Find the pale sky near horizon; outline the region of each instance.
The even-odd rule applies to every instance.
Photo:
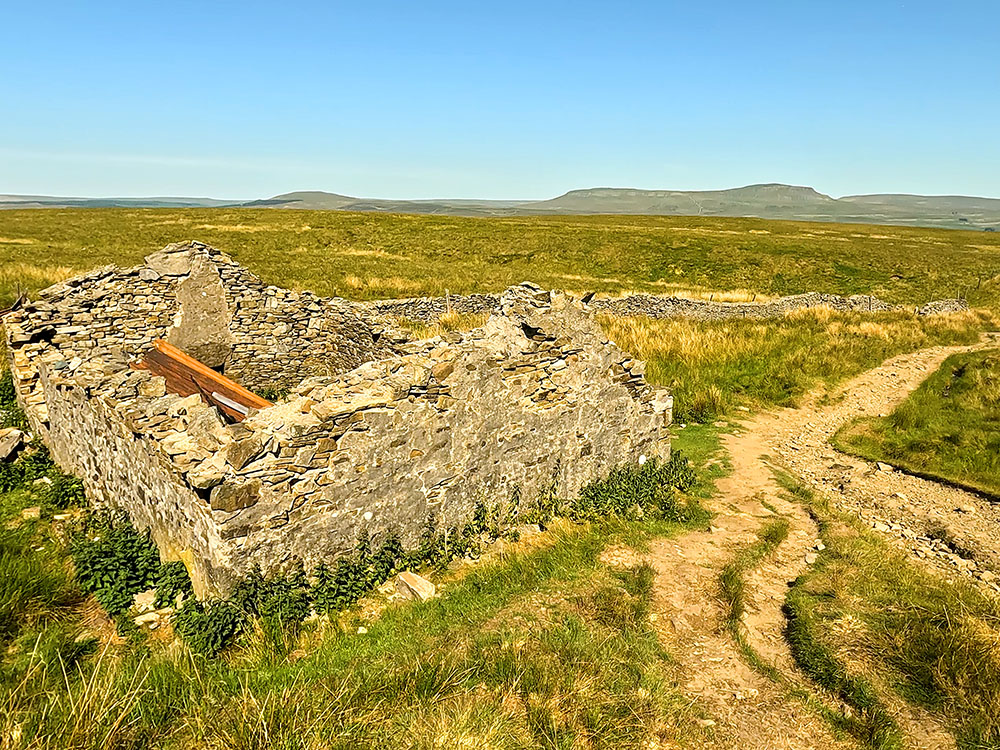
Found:
[[[78,196],[178,195],[246,199],[308,189],[382,198],[548,198],[576,188],[607,186],[673,189],[720,189],[764,181],[809,185],[826,194],[893,192],[1000,196],[1000,1],[861,0],[666,2],[352,3],[303,0],[294,4],[247,2],[7,2],[0,32],[0,193]]]

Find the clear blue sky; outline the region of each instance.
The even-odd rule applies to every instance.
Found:
[[[0,193],[106,196],[171,195],[255,198],[292,190],[317,189],[371,197],[543,198],[591,186],[709,189],[772,181],[811,185],[831,195],[868,192],[960,193],[1000,197],[1000,3],[996,0],[843,0],[655,2],[299,2],[8,2],[0,16]]]

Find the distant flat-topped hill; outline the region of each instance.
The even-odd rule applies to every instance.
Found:
[[[621,188],[597,188],[571,191],[557,198],[532,204],[532,209],[564,213],[620,213],[666,215],[713,215],[736,216],[750,215],[767,218],[764,214],[791,212],[797,219],[799,214],[827,209],[838,201],[811,188],[777,184],[765,184],[718,191],[689,191],[645,190]]]
[[[254,201],[229,201],[201,198],[71,198],[0,194],[0,208],[87,207],[257,207],[293,209],[476,216],[514,216],[556,214],[627,214],[638,215],[755,217],[759,218],[835,222],[846,222],[995,230],[1000,228],[1000,199],[962,196],[928,196],[897,194],[859,195],[834,198],[809,187],[770,183],[717,191],[683,191],[601,187],[571,191],[549,200],[498,200],[442,199],[410,200],[360,198],[322,191],[298,191]]]

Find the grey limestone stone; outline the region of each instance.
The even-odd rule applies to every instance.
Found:
[[[210,504],[212,509],[230,512],[250,507],[256,504],[259,499],[261,485],[259,480],[245,483],[228,482],[212,488]]]

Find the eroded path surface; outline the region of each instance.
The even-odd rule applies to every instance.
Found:
[[[708,505],[717,514],[712,529],[654,543],[647,557],[658,573],[654,597],[655,624],[665,645],[677,659],[681,687],[711,718],[709,748],[827,748],[856,747],[852,741],[836,738],[815,708],[789,696],[791,686],[809,684],[795,666],[783,634],[785,622],[781,607],[789,584],[813,562],[819,539],[817,527],[801,505],[786,498],[775,481],[769,462],[784,464],[805,481],[825,492],[841,509],[855,513],[924,564],[930,564],[948,576],[965,575],[985,587],[994,587],[991,570],[1000,558],[1000,511],[988,502],[971,494],[895,472],[882,471],[833,451],[828,441],[840,426],[857,415],[887,414],[952,354],[976,347],[938,347],[896,357],[848,382],[827,399],[808,399],[804,406],[756,416],[724,441],[732,463],[732,473],[718,483],[719,494]],[[719,574],[741,547],[755,541],[757,532],[777,514],[789,520],[789,535],[769,560],[747,576],[747,612],[743,621],[745,637],[758,654],[782,674],[785,684],[776,683],[750,667],[723,625],[725,613],[719,597]],[[902,705],[892,707],[910,746],[916,750],[955,747],[952,736],[930,716],[919,715]],[[964,558],[939,539],[942,524],[963,549]],[[830,707],[837,705],[811,685],[813,693]]]
[[[978,495],[892,470],[835,451],[828,441],[841,426],[856,416],[879,416],[887,414],[952,354],[984,346],[996,346],[995,340],[977,347],[938,347],[894,358],[851,381],[833,395],[828,406],[807,405],[802,409],[761,416],[749,429],[766,434],[772,455],[812,486],[825,491],[841,509],[855,513],[915,558],[950,577],[964,575],[995,593],[1000,591],[1000,506]]]

